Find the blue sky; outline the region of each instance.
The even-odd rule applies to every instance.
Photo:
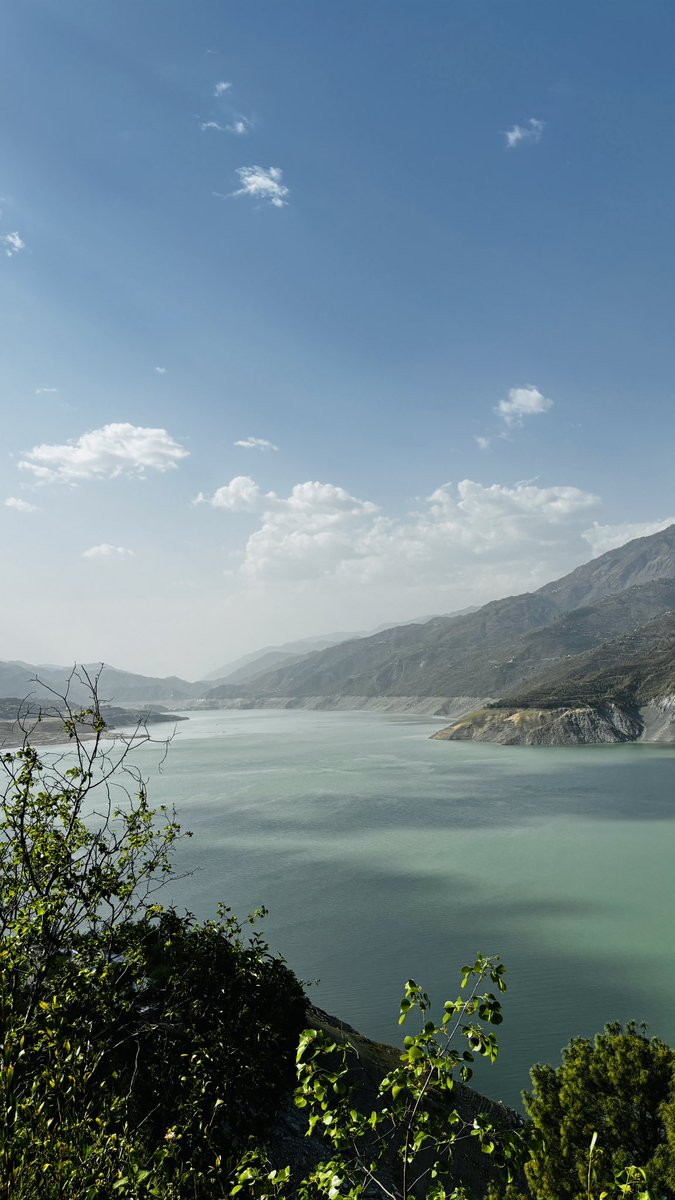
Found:
[[[0,527],[6,571],[0,657],[45,661],[101,658],[129,668],[194,676],[258,645],[445,611],[539,585],[604,549],[674,519],[672,336],[675,162],[672,151],[674,8],[668,0],[552,4],[512,0],[343,0],[338,4],[263,0],[7,0],[0,49],[0,92],[4,119],[0,160],[0,300],[5,347],[0,364],[4,443]]]

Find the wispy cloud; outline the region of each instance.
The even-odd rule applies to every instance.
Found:
[[[524,144],[535,144],[540,142],[542,138],[545,125],[543,121],[535,118],[531,118],[523,125],[516,124],[509,130],[505,132],[506,145],[510,149],[514,149]]]
[[[24,513],[34,512],[38,510],[37,506],[22,499],[10,495],[4,502],[5,507]]]
[[[6,256],[11,258],[24,249],[26,245],[19,233],[15,231],[6,234],[0,237],[0,243],[4,246]]]
[[[235,446],[248,449],[258,449],[264,451],[278,451],[279,447],[267,439],[254,437],[246,437],[248,438],[238,440],[234,442]]]
[[[486,451],[490,448],[491,440],[489,437],[483,436],[476,436],[475,440],[480,450]]]
[[[238,114],[228,123],[224,124],[216,120],[212,119],[200,121],[199,126],[202,131],[208,131],[227,132],[239,136],[245,136],[253,129],[254,123],[254,119]]]
[[[63,482],[73,484],[85,480],[114,478],[126,475],[143,477],[148,469],[163,472],[176,467],[179,461],[190,453],[173,439],[165,429],[140,427],[127,423],[112,423],[82,435],[79,439],[62,444],[40,444],[31,449],[18,464],[21,469],[32,474],[38,483]]]
[[[236,196],[244,195],[260,200],[269,202],[273,206],[279,208],[287,206],[290,193],[288,187],[282,183],[282,170],[277,167],[264,168],[257,165],[237,168],[241,187],[232,194]]]
[[[627,542],[637,538],[648,536],[661,531],[675,524],[675,515],[663,519],[651,522],[610,524],[604,525],[594,522],[593,526],[584,532],[583,536],[590,546],[594,555],[599,555],[623,545]]]
[[[511,388],[508,393],[508,398],[500,401],[494,411],[510,426],[522,423],[523,419],[528,416],[543,414],[553,408],[553,401],[545,396],[534,386],[530,385],[524,387]]]
[[[231,90],[233,84],[229,81],[219,81],[214,86],[214,95],[217,97],[221,97]]]
[[[157,374],[161,375],[165,375],[167,372],[167,368],[163,366],[155,366],[154,370]]]
[[[237,116],[231,123],[226,126],[227,131],[239,136],[244,136],[248,134],[252,128],[253,122],[249,119],[242,116]]]
[[[119,559],[133,557],[135,552],[128,548],[121,546],[117,546],[107,543],[102,543],[93,546],[82,552],[82,557],[89,559],[101,558],[108,559]]]
[[[55,394],[59,391],[57,387],[39,387],[35,389],[35,395],[37,396],[47,394]]]

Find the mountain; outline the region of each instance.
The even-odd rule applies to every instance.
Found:
[[[397,623],[387,622],[368,632],[335,633],[323,636],[316,636],[276,646],[264,648],[246,655],[210,673],[204,677],[206,681],[216,681],[227,684],[248,682],[258,675],[282,666],[288,666],[307,654],[322,650],[344,642],[359,639],[391,629]],[[423,624],[433,619],[433,616],[423,616],[412,622],[403,622],[399,624]],[[456,616],[475,611],[475,606],[449,615]]]
[[[414,697],[499,696],[540,671],[542,660],[563,661],[566,657],[599,646],[611,633],[615,636],[644,623],[675,604],[675,524],[665,530],[612,550],[534,592],[494,601],[469,614],[435,618],[428,622],[394,627],[368,637],[348,640],[257,676],[246,688],[226,683],[209,691],[207,699],[217,701],[243,694],[263,698],[355,697],[398,696]]]
[[[277,646],[269,646],[250,653],[206,675],[204,681],[214,681],[243,682],[257,674],[276,667],[305,654],[324,649],[344,641],[366,635],[350,632],[311,637]]]
[[[503,698],[499,703],[499,707],[557,707],[587,704],[614,703],[629,707],[640,707],[659,697],[675,694],[675,608],[656,617],[640,627],[602,644],[597,648],[573,657],[555,669],[542,670],[528,681],[527,687]]]
[[[206,689],[202,682],[192,683],[175,676],[164,678],[147,677],[106,666],[102,674],[99,689],[99,700],[108,702],[121,703],[176,702],[186,701],[201,696]],[[0,662],[0,697],[17,697],[24,698],[30,695],[38,699],[48,697],[50,689],[63,696],[73,667],[41,667],[19,661]],[[70,686],[70,697],[75,704],[87,701],[91,695],[86,685],[73,676]],[[84,665],[85,669],[93,679],[101,669],[101,663]],[[42,682],[36,683],[36,677]]]
[[[433,735],[440,740],[470,740],[495,742],[505,745],[563,746],[632,741],[675,743],[675,612],[669,611],[635,629],[535,676],[525,689],[462,716],[450,726]]]

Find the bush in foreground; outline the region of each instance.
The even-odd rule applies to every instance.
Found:
[[[216,920],[201,923],[156,904],[155,893],[171,872],[171,855],[182,834],[173,814],[149,808],[145,786],[129,755],[148,736],[140,729],[133,739],[106,743],[94,687],[91,709],[77,712],[66,706],[64,722],[71,746],[65,754],[41,756],[30,744],[30,728],[20,749],[0,756],[5,778],[0,830],[0,1196],[5,1200],[105,1200],[111,1197],[210,1197],[222,1193],[222,1178],[251,1135],[271,1120],[283,1091],[292,1083],[294,1051],[306,1017],[302,986],[256,933],[245,938],[243,927],[223,909]]]

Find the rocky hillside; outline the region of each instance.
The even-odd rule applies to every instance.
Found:
[[[454,724],[432,735],[434,739],[453,741],[471,740],[497,743],[503,745],[538,746],[572,746],[635,741],[642,735],[643,727],[638,715],[629,713],[615,704],[550,708],[513,708],[504,706],[484,708],[466,715]]]
[[[444,740],[466,740],[491,741],[511,745],[573,745],[642,740],[668,742],[675,741],[675,612],[669,611],[624,635],[604,643],[598,648],[571,658],[554,669],[550,667],[536,675],[526,689],[466,715],[434,736]]]
[[[628,708],[638,708],[655,699],[675,693],[675,608],[616,638],[602,643],[598,648],[573,657],[552,669],[544,669],[530,680],[526,689],[507,695],[502,703],[506,705],[551,707],[612,702]]]

